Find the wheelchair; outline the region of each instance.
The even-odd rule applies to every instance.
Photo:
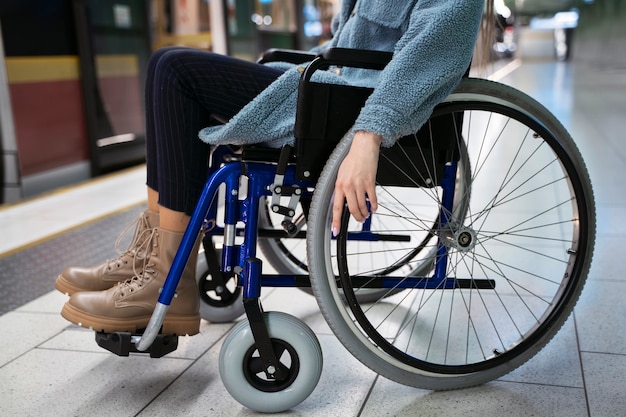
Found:
[[[212,154],[212,169],[163,288],[150,323],[142,334],[96,334],[99,345],[117,353],[148,352],[156,358],[176,348],[176,335],[158,334],[199,230],[204,231],[204,253],[198,279],[203,304],[202,317],[214,321],[228,321],[246,313],[224,340],[219,362],[222,380],[229,393],[244,406],[262,412],[282,412],[302,402],[314,390],[322,371],[322,351],[314,333],[301,320],[280,312],[264,312],[259,299],[262,287],[298,287],[312,292],[324,317],[340,342],[362,363],[380,375],[403,384],[424,389],[445,390],[474,386],[498,378],[525,363],[548,343],[569,316],[581,292],[590,267],[595,239],[595,211],[592,187],[582,157],[568,132],[550,112],[533,99],[511,87],[481,79],[464,78],[456,90],[435,108],[428,122],[414,134],[400,138],[393,147],[381,149],[377,178],[378,210],[363,223],[355,222],[344,207],[341,230],[335,238],[331,232],[333,192],[337,172],[348,151],[351,139],[344,137],[371,91],[366,88],[312,82],[312,73],[337,65],[382,70],[391,56],[383,52],[331,49],[316,56],[290,51],[270,51],[264,59],[307,63],[300,80],[294,148],[271,149],[248,145],[239,150],[219,146]],[[278,274],[265,274],[256,249],[260,248]]]

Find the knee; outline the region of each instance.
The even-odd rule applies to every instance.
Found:
[[[183,62],[185,58],[179,59],[189,53],[189,48],[173,46],[168,46],[156,50],[150,57],[147,67],[147,77],[146,82],[149,84],[155,82],[160,83],[163,79],[173,77],[178,79],[178,62]]]
[[[182,50],[186,49],[186,48],[175,46],[167,46],[158,49],[152,53],[149,59],[148,64],[148,68],[154,69],[160,61],[164,60],[168,55],[175,54]]]

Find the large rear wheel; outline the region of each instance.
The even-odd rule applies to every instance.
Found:
[[[335,175],[351,144],[346,139],[338,145],[322,173],[312,200],[307,240],[312,286],[323,314],[340,341],[363,363],[381,375],[404,384],[429,389],[450,389],[476,385],[499,377],[524,363],[548,343],[569,316],[579,296],[590,267],[595,236],[595,214],[592,189],[584,163],[569,133],[543,106],[517,90],[488,81],[468,79],[435,110],[425,130],[432,133],[431,143],[444,140],[428,127],[441,117],[454,122],[456,158],[460,167],[466,154],[471,194],[461,191],[465,207],[455,211],[448,200],[452,186],[437,182],[437,186],[425,187],[423,181],[399,166],[385,178],[413,178],[399,185],[380,178],[377,185],[379,208],[372,217],[371,232],[398,237],[378,244],[378,249],[358,239],[360,227],[345,211],[340,236],[333,240],[330,230]],[[404,289],[398,294],[364,303],[356,296],[364,287],[390,291]],[[406,152],[415,163],[431,155],[419,144]],[[442,169],[454,169],[454,157]],[[398,262],[403,268],[388,268]]]

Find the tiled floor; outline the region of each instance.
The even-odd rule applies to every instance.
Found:
[[[538,60],[513,65],[502,81],[526,91],[550,108],[570,130],[585,158],[595,187],[598,218],[596,253],[587,285],[573,315],[550,344],[527,364],[498,380],[474,388],[447,392],[435,392],[405,387],[377,376],[350,356],[332,334],[320,314],[313,298],[294,288],[265,291],[264,309],[284,311],[301,318],[314,330],[321,343],[325,359],[322,377],[312,396],[284,415],[323,416],[580,416],[606,417],[626,416],[626,278],[621,273],[626,227],[620,220],[626,209],[626,150],[623,145],[626,108],[626,71],[583,64],[570,65]],[[97,347],[92,332],[71,325],[58,315],[66,297],[54,291],[42,291],[43,295],[0,315],[0,328],[5,341],[0,349],[0,416],[152,416],[161,415],[216,416],[256,415],[233,400],[223,386],[217,369],[220,345],[233,324],[202,324],[201,335],[180,339],[179,350],[161,359],[151,359],[144,356],[118,357]],[[69,229],[81,236],[84,227],[93,227],[87,233],[102,237],[103,227],[115,234],[123,229],[127,218],[108,215],[139,211],[144,200],[142,167],[0,210],[0,225],[3,237],[0,248],[0,261],[66,235]],[[41,275],[8,276],[3,267],[0,272],[3,297],[17,279],[30,283],[52,282],[60,267],[41,255],[21,262],[41,264]],[[113,226],[100,226],[103,218],[120,220]],[[102,259],[110,256],[107,251],[100,253]]]

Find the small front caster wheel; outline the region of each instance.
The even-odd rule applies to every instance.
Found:
[[[197,280],[200,296],[200,314],[203,319],[216,323],[221,323],[232,322],[244,313],[243,298],[241,288],[237,286],[237,281],[235,276],[229,277],[225,280],[215,280],[209,268],[204,253],[199,253],[196,269],[196,282]]]
[[[264,319],[277,357],[287,377],[280,381],[270,377],[258,351],[247,319],[236,325],[225,340],[221,349],[219,362],[221,379],[224,385],[233,398],[243,405],[258,412],[273,413],[287,410],[307,399],[318,383],[322,370],[322,354],[319,342],[312,330],[300,320],[288,314],[277,312],[264,313]]]

